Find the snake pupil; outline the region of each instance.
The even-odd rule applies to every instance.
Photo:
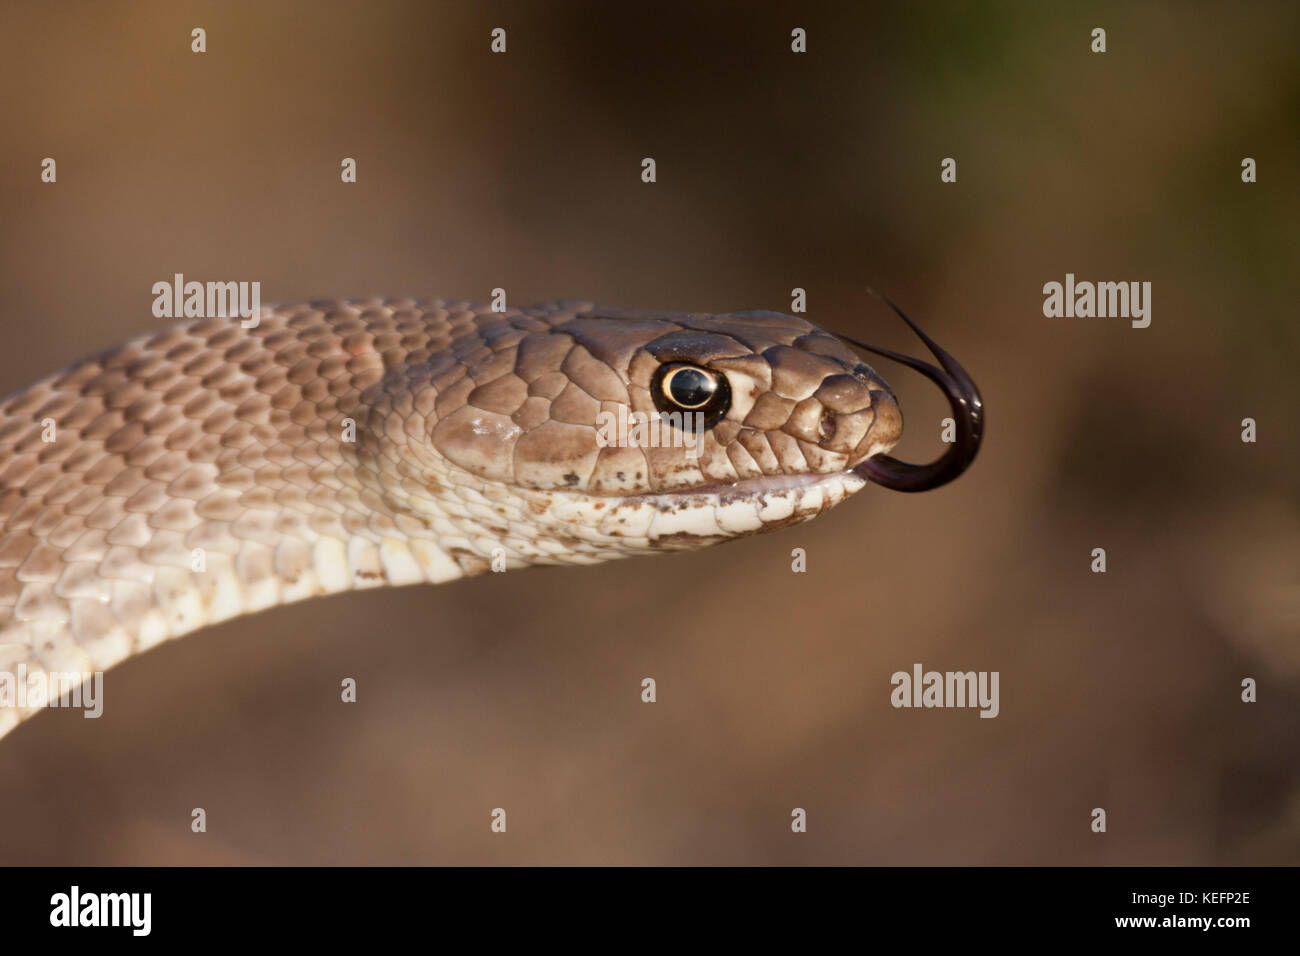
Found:
[[[701,369],[690,367],[684,367],[675,370],[666,377],[664,384],[666,394],[677,405],[686,409],[699,409],[709,402],[717,388],[716,380]]]

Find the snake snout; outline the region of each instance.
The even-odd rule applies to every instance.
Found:
[[[871,391],[874,419],[872,427],[855,449],[853,455],[853,463],[856,464],[870,456],[893,448],[901,439],[903,431],[903,419],[901,409],[895,395],[887,387],[883,389],[875,389]]]
[[[827,451],[849,457],[848,466],[852,467],[869,455],[892,447],[901,438],[902,424],[901,412],[891,388],[868,366],[860,363],[850,371],[827,376],[805,405],[814,407],[819,413],[814,435],[810,420],[805,426],[805,440],[813,441]]]

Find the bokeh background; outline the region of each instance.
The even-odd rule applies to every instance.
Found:
[[[105,718],[48,710],[0,742],[0,863],[87,864],[490,863],[527,864],[1276,864],[1300,862],[1300,435],[1296,414],[1300,10],[1294,4],[426,3],[7,3],[0,14],[0,392],[153,327],[151,284],[170,277],[262,280],[264,301],[379,293],[487,299],[501,285],[514,305],[574,295],[614,305],[706,311],[790,307],[790,289],[807,288],[811,320],[893,348],[919,348],[864,289],[876,285],[902,303],[974,373],[988,405],[988,442],[972,471],[942,491],[907,497],[871,487],[815,523],[697,553],[335,597],[229,622],[131,661],[107,676]],[[891,709],[889,675],[913,665],[1001,672],[1001,715]],[[1044,319],[1041,286],[1069,272],[1085,279],[1153,282],[1153,325],[1138,331],[1121,319]],[[900,454],[935,455],[943,400],[920,378],[881,361],[910,423]],[[338,703],[342,677],[359,680],[359,703]],[[508,54],[489,54],[489,30],[507,28]],[[493,807],[508,809],[509,834],[488,832]],[[359,183],[339,183],[343,156],[358,159]],[[57,158],[58,184],[39,182],[42,157]],[[791,808],[808,810],[809,833],[790,833]],[[1092,548],[1107,548],[1109,573],[1089,572]],[[658,680],[659,702],[640,703],[642,677]],[[1243,677],[1259,681],[1259,703],[1239,701]],[[940,183],[942,158],[958,159],[958,183]],[[190,833],[191,808],[207,809],[208,833]],[[643,156],[658,160],[658,183],[639,181]],[[207,29],[207,54],[190,53],[192,27]],[[789,52],[795,26],[808,30],[808,54]],[[1244,156],[1258,160],[1259,183],[1240,182]],[[1108,53],[1089,52],[1095,26],[1108,30]],[[1243,417],[1258,421],[1258,443],[1240,442]],[[794,547],[807,549],[808,573],[790,573]],[[1088,827],[1096,806],[1109,813],[1106,835]]]

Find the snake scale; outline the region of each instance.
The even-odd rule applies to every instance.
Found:
[[[372,299],[313,302],[263,309],[255,326],[217,317],[176,324],[74,364],[12,395],[0,405],[0,676],[101,672],[164,641],[226,619],[315,596],[361,588],[431,582],[538,564],[589,564],[641,553],[696,548],[810,519],[873,481],[907,491],[945,483],[971,463],[982,432],[982,403],[964,370],[914,326],[944,368],[862,345],[924,372],[948,392],[960,438],[933,466],[909,465],[886,456],[903,432],[900,410],[890,387],[841,339],[795,316],[763,311],[716,315],[609,309],[571,300],[500,312],[465,302]],[[693,448],[679,442],[602,442],[600,415],[663,416],[672,411],[698,412],[707,424]],[[0,705],[0,736],[46,703],[36,691]]]

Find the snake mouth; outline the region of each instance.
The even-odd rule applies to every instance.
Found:
[[[706,484],[674,493],[666,493],[662,496],[669,497],[678,494],[687,496],[704,494],[717,495],[723,497],[751,497],[764,494],[776,493],[808,487],[831,478],[842,477],[853,472],[849,470],[830,474],[804,473],[789,475],[765,476],[743,479],[732,482],[721,482]]]
[[[724,503],[740,500],[759,500],[827,486],[842,487],[854,492],[866,483],[866,479],[855,469],[827,473],[798,473],[790,475],[761,476],[731,481],[709,483],[673,491],[643,493],[624,498],[628,502],[644,502],[652,504],[680,504],[703,498],[715,498]]]

